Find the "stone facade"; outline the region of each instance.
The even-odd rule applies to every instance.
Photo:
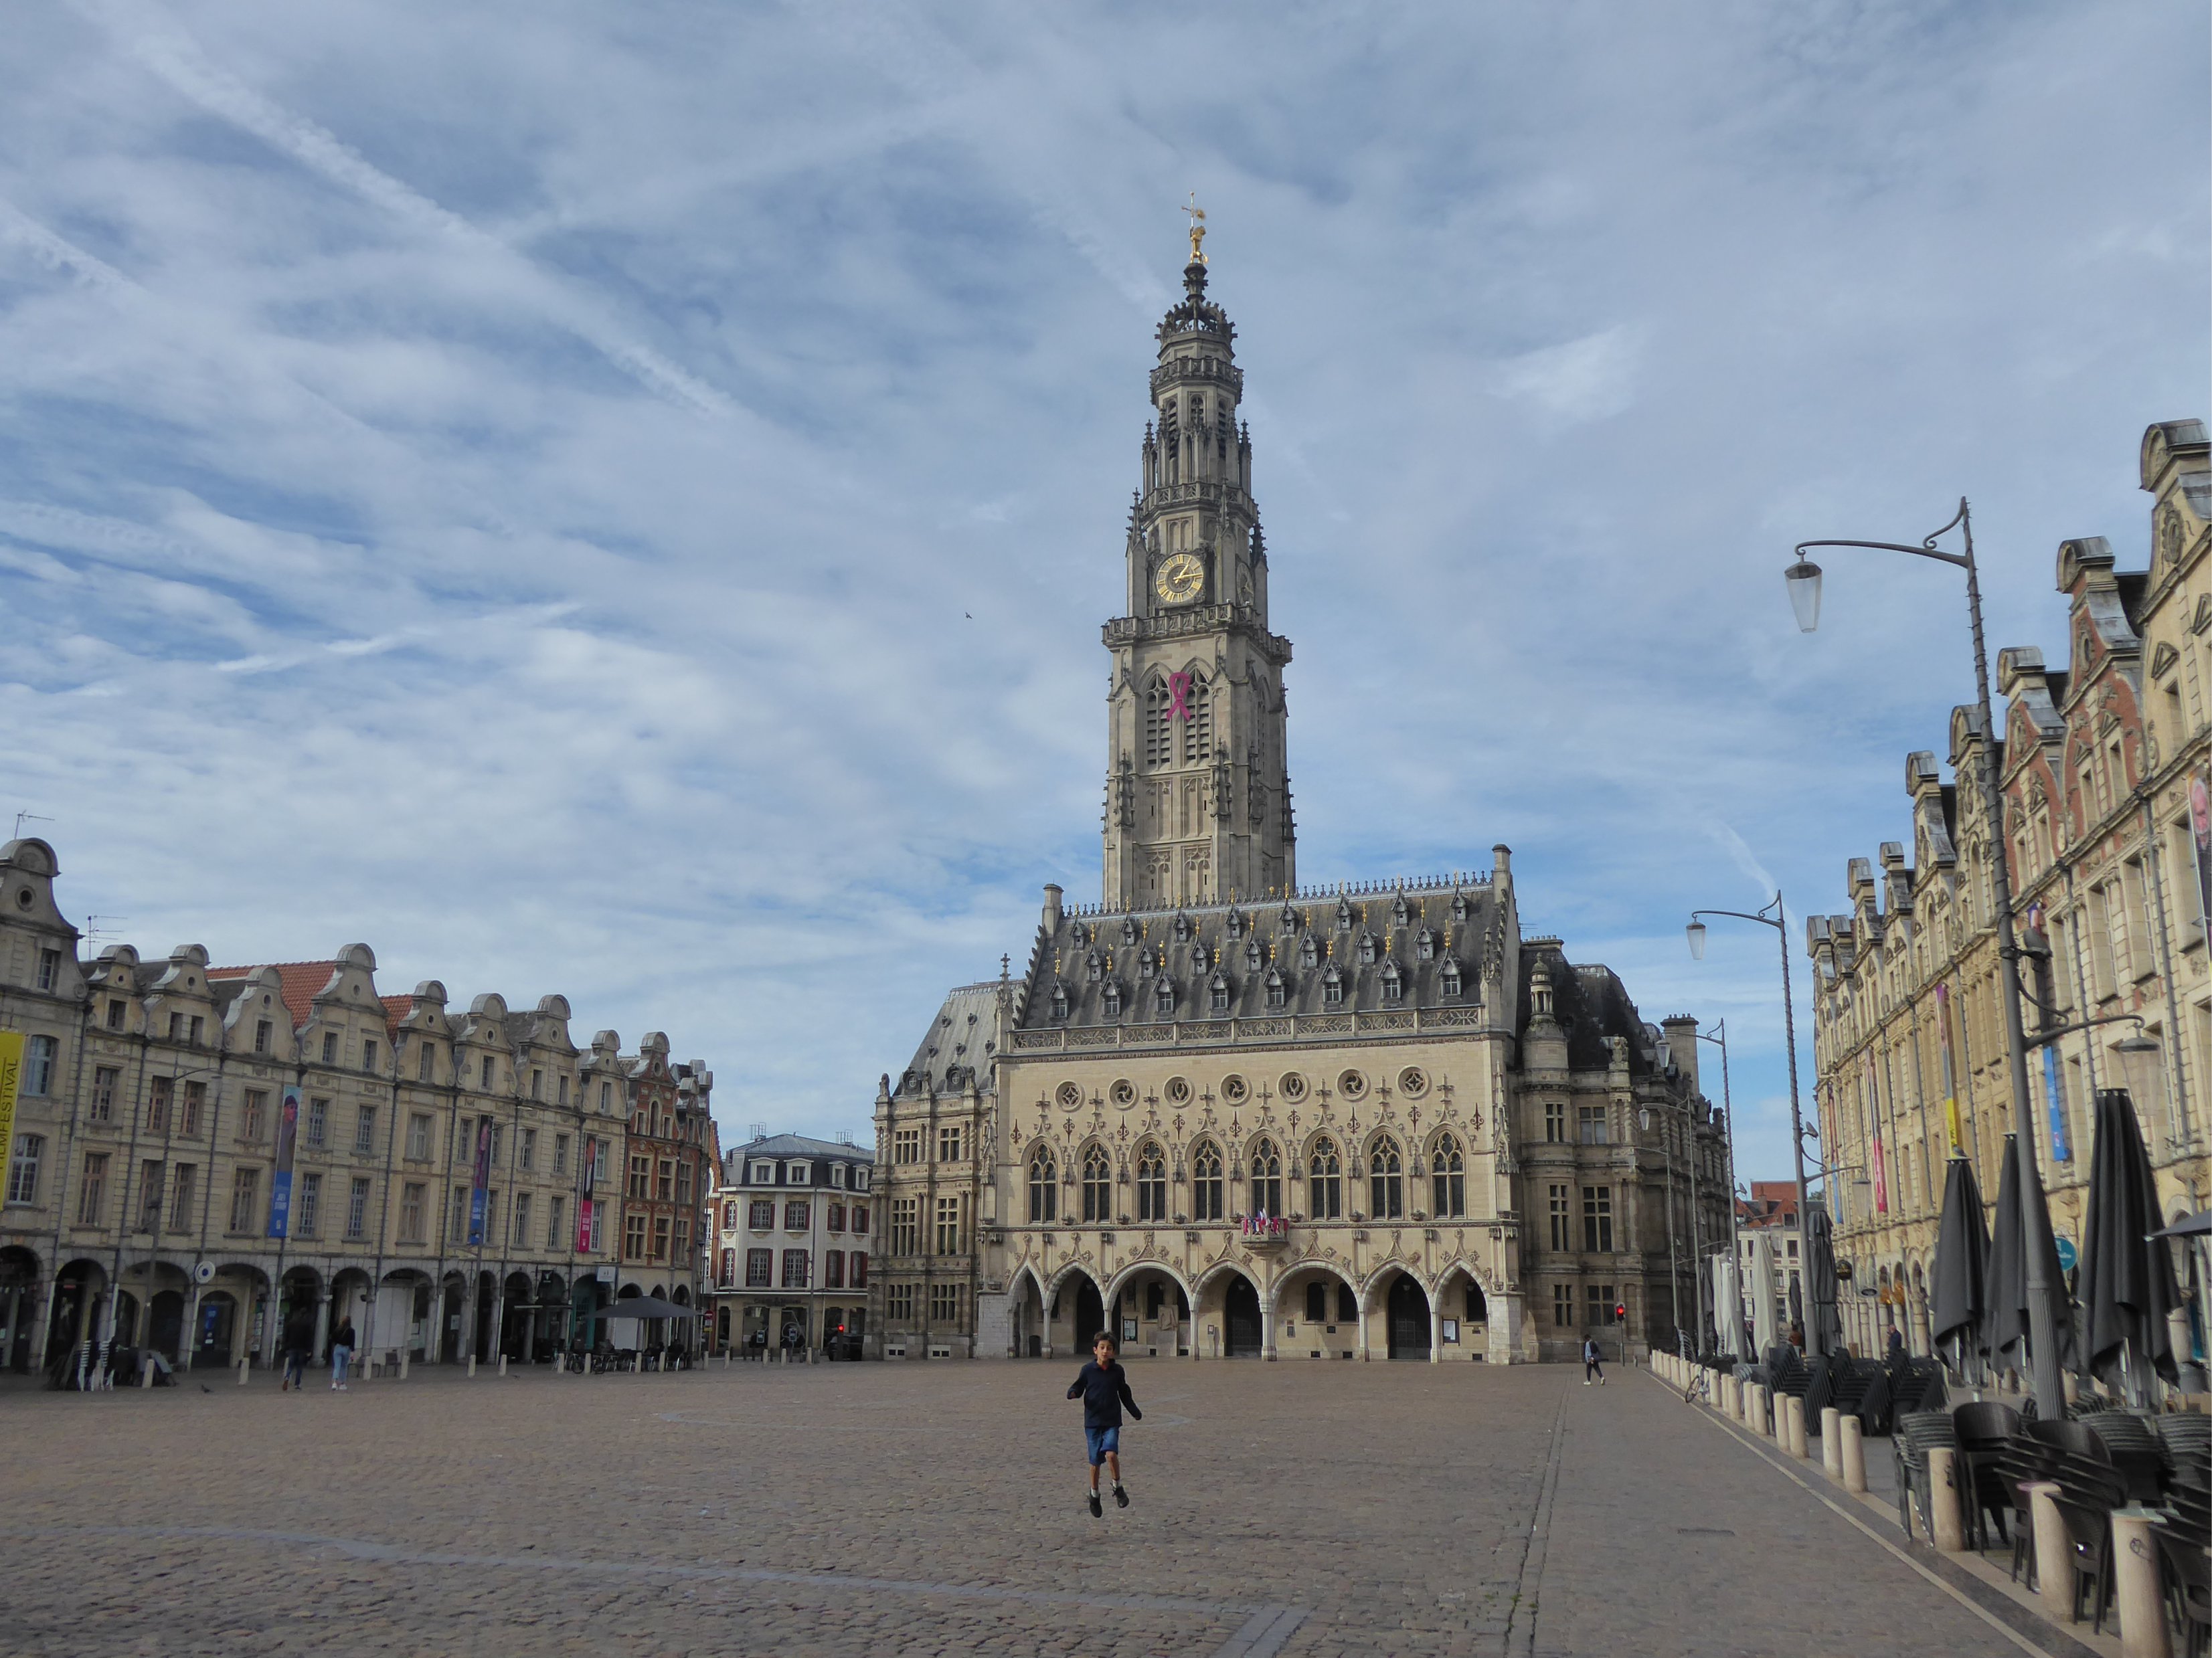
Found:
[[[1432,878],[1301,888],[1295,880],[1282,680],[1291,647],[1267,630],[1267,580],[1230,325],[1194,261],[1183,299],[1164,320],[1127,554],[1128,614],[1107,623],[1109,765],[1102,906],[1069,906],[1051,885],[1023,970],[952,991],[897,1078],[886,1073],[877,1097],[878,1255],[870,1303],[870,1351],[902,1356],[1065,1357],[1109,1325],[1139,1351],[1193,1357],[1458,1357],[1502,1363],[1577,1356],[1588,1331],[1635,1347],[1695,1325],[1694,1242],[1726,1227],[1723,1125],[1698,1089],[1693,1020],[1648,1024],[1607,969],[1571,963],[1559,939],[1522,938],[1510,853],[1497,847],[1488,868]]]
[[[329,960],[224,967],[194,944],[152,962],[119,944],[85,963],[53,898],[58,862],[46,842],[18,839],[0,851],[0,1024],[47,1041],[52,1062],[20,1102],[0,1226],[0,1357],[15,1370],[64,1364],[87,1342],[149,1343],[183,1365],[270,1358],[292,1309],[314,1308],[319,1353],[342,1318],[352,1317],[363,1363],[536,1357],[580,1333],[585,1315],[629,1287],[695,1302],[701,1288],[696,1245],[686,1260],[624,1259],[623,1186],[634,1114],[653,1108],[695,1133],[707,1113],[711,1073],[666,1064],[666,1038],[652,1034],[628,1057],[611,1030],[581,1050],[569,1038],[570,1005],[556,994],[520,1012],[489,993],[457,1010],[434,980],[403,996],[380,993],[371,949],[350,944]],[[702,1174],[694,1186],[696,1221],[707,1189]]]
[[[2169,1218],[2212,1200],[2212,993],[2190,800],[2212,768],[2212,461],[2203,424],[2183,420],[2149,427],[2141,446],[2139,482],[2152,499],[2150,568],[2123,573],[2104,537],[2070,538],[2057,548],[2055,583],[2068,605],[2067,666],[2052,670],[2031,647],[1998,653],[1999,765],[2015,905],[2021,918],[2036,1149],[2057,1234],[2078,1243],[2087,1196],[2094,1090],[2124,1086],[2134,1096]],[[2013,1118],[1993,917],[1992,862],[1977,786],[1985,743],[1973,709],[1953,710],[1948,747],[1954,782],[1927,750],[1906,756],[1913,839],[1848,865],[1849,914],[1809,919],[1807,942],[1816,965],[1815,1038],[1823,1143],[1848,1177],[1836,1182],[1838,1259],[1853,1264],[1858,1293],[1844,1297],[1847,1339],[1871,1351],[1897,1327],[1917,1351],[1927,1350],[1927,1295],[1948,1156],[1966,1157],[1991,1207]],[[2203,1355],[2203,1256],[2192,1248],[2179,1262],[2195,1307],[2195,1351]],[[2039,1042],[2038,1029],[2101,1022]]]
[[[714,1345],[758,1355],[793,1348],[800,1354],[828,1350],[836,1357],[848,1357],[866,1331],[873,1221],[872,1160],[866,1151],[848,1144],[786,1134],[757,1137],[729,1153],[713,1194],[717,1233],[713,1290],[715,1309]]]

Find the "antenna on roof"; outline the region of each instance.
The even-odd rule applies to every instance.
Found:
[[[100,925],[108,921],[127,921],[128,916],[88,914],[82,936],[88,942],[113,935],[113,930]]]
[[[836,1143],[842,1145],[851,1147],[854,1143],[850,1131],[840,1129],[836,1133]]]
[[[13,838],[21,838],[21,831],[25,822],[29,821],[54,822],[53,818],[25,811],[15,813],[14,834]]]
[[[764,1123],[755,1122],[749,1126],[750,1138],[756,1141],[766,1138],[766,1131]]]

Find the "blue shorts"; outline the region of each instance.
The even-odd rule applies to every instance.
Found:
[[[1108,1453],[1118,1454],[1120,1426],[1116,1425],[1101,1428],[1086,1427],[1085,1432],[1089,1464],[1094,1467],[1100,1465]]]

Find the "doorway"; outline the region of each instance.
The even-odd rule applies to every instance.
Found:
[[[1107,1328],[1103,1297],[1097,1285],[1086,1276],[1079,1279],[1076,1294],[1073,1343],[1077,1354],[1088,1354],[1093,1339],[1098,1333]]]
[[[1431,1354],[1430,1304],[1425,1291],[1412,1276],[1401,1272],[1393,1282],[1388,1299],[1388,1351],[1389,1358],[1427,1361]]]
[[[1261,1350],[1261,1313],[1255,1288],[1249,1280],[1239,1275],[1231,1277],[1224,1295],[1224,1357],[1258,1357]]]

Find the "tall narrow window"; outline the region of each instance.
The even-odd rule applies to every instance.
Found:
[[[1081,1166],[1081,1195],[1084,1222],[1090,1223],[1110,1223],[1112,1215],[1110,1163],[1103,1149],[1093,1144],[1085,1151]]]
[[[37,1200],[45,1139],[41,1135],[26,1133],[16,1135],[9,1165],[5,1201],[13,1204],[34,1204]]]
[[[1548,1187],[1549,1201],[1550,1248],[1555,1251],[1565,1252],[1572,1248],[1571,1199],[1571,1189],[1567,1185],[1554,1183]]]
[[[1201,1140],[1192,1152],[1193,1221],[1218,1221],[1223,1219],[1225,1212],[1223,1158],[1218,1146],[1210,1140]]]
[[[239,1169],[234,1170],[232,1199],[228,1230],[234,1235],[255,1231],[258,1218],[258,1178],[260,1171],[257,1169]]]
[[[367,1177],[355,1177],[350,1181],[344,1234],[348,1239],[357,1240],[365,1236],[370,1188],[370,1182]],[[415,1204],[419,1212],[421,1187],[414,1187]]]
[[[1377,1220],[1400,1218],[1403,1212],[1403,1179],[1401,1155],[1395,1141],[1386,1136],[1376,1142],[1370,1154],[1371,1218]]]
[[[364,1104],[358,1108],[354,1149],[357,1153],[368,1154],[373,1151],[377,1112],[376,1106]]]
[[[1034,1154],[1029,1165],[1029,1219],[1031,1224],[1048,1224],[1056,1220],[1057,1179],[1056,1163],[1049,1151],[1041,1147]]]
[[[152,1134],[166,1133],[168,1128],[175,1079],[166,1076],[157,1076],[149,1079],[148,1104],[146,1113],[146,1131]]]
[[[93,1121],[106,1122],[112,1120],[114,1102],[119,1087],[120,1070],[113,1066],[95,1066],[89,1115]]]
[[[936,1201],[936,1254],[951,1255],[963,1253],[964,1247],[964,1231],[962,1199],[957,1195],[939,1197]]]
[[[1263,1138],[1254,1145],[1251,1157],[1250,1187],[1253,1213],[1279,1218],[1282,1212],[1281,1157],[1273,1140]]]
[[[189,1079],[184,1084],[179,1131],[182,1136],[195,1137],[200,1135],[202,1118],[206,1100],[206,1084],[198,1079]]]
[[[173,1169],[169,1220],[170,1229],[179,1231],[190,1231],[195,1224],[197,1196],[197,1166],[180,1163]]]
[[[317,1235],[322,1179],[321,1173],[306,1172],[301,1175],[292,1210],[292,1230],[300,1237],[313,1237]]]
[[[1463,1155],[1455,1136],[1446,1133],[1439,1137],[1432,1154],[1433,1214],[1438,1218],[1464,1217],[1466,1211],[1466,1184]]]
[[[1613,1247],[1611,1192],[1609,1186],[1586,1186],[1583,1188],[1584,1233],[1583,1249],[1593,1252],[1611,1252]]]
[[[1341,1215],[1341,1170],[1339,1153],[1332,1140],[1325,1137],[1316,1142],[1309,1156],[1310,1209],[1313,1220],[1338,1219]]]
[[[565,1198],[560,1195],[549,1197],[546,1248],[550,1251],[566,1248],[564,1225]],[[724,1283],[729,1281],[726,1273]]]
[[[1169,1218],[1167,1170],[1164,1154],[1158,1145],[1148,1142],[1139,1148],[1137,1171],[1138,1219],[1146,1222],[1164,1222]]]

